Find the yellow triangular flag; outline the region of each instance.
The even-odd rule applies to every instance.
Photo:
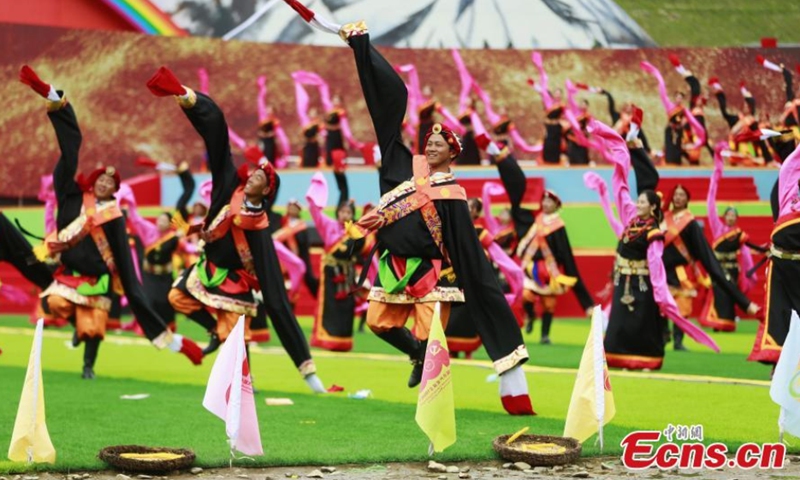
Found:
[[[601,449],[603,445],[602,427],[611,420],[616,413],[614,401],[610,383],[603,344],[603,317],[602,310],[596,306],[593,312],[591,330],[582,356],[573,391],[567,415],[564,436],[574,438],[582,443],[595,433],[599,433],[599,438]]]
[[[8,454],[8,458],[13,461],[31,463],[38,462],[55,463],[56,453],[50,439],[45,420],[45,408],[41,370],[41,358],[43,319],[38,319],[28,366]]]
[[[445,333],[441,322],[440,305],[436,303],[431,324],[427,348],[425,355],[422,380],[420,384],[418,401],[415,420],[431,442],[429,453],[440,452],[456,442],[456,435],[454,397],[450,365],[450,360]]]

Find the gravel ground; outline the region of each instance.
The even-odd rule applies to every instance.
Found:
[[[524,465],[515,465],[498,462],[464,463],[431,465],[422,463],[397,463],[367,466],[363,465],[345,465],[333,467],[302,467],[194,469],[190,472],[174,472],[166,476],[126,474],[115,471],[58,473],[54,472],[19,475],[0,476],[0,480],[240,480],[269,480],[317,478],[369,480],[434,479],[446,480],[467,479],[483,480],[494,479],[510,479],[587,478],[612,480],[623,479],[684,479],[688,478],[709,479],[800,479],[800,457],[789,456],[783,469],[775,470],[747,470],[726,468],[719,470],[683,470],[661,471],[654,469],[636,472],[626,471],[617,457],[596,457],[581,460],[579,464],[562,467],[541,467],[526,469]]]

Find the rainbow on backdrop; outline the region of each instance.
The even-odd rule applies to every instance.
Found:
[[[157,7],[148,0],[102,0],[108,5],[121,15],[127,21],[141,32],[154,35],[173,36],[187,36],[188,33],[173,23],[169,17]]]

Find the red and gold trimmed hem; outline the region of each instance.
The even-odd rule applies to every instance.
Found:
[[[79,293],[73,288],[55,281],[39,295],[42,298],[52,295],[63,297],[74,304],[98,309],[103,311],[110,312],[112,305],[111,298],[100,295],[86,296]]]
[[[258,343],[265,343],[270,341],[271,335],[269,329],[266,328],[262,329],[251,329],[251,341]]]
[[[195,91],[185,86],[184,87],[187,92],[188,98],[183,98],[179,96],[175,96],[177,103],[184,109],[189,109],[195,106],[197,101],[197,97]]]
[[[47,107],[47,112],[54,112],[59,110],[65,107],[68,103],[66,96],[62,95],[59,101],[52,101],[47,99],[46,103]]]
[[[726,332],[732,332],[736,330],[736,324],[735,320],[731,320],[725,319],[708,317],[704,318],[700,317],[698,320],[701,325],[702,326],[713,329]]]
[[[447,336],[447,342],[448,350],[451,352],[464,352],[471,353],[478,349],[482,344],[481,340],[479,336],[471,337],[453,337]]]
[[[422,297],[414,297],[404,292],[392,294],[387,292],[381,287],[376,286],[371,288],[368,297],[368,301],[375,301],[392,304],[409,304],[433,302],[465,302],[463,291],[457,287],[445,287],[437,286],[430,292]]]
[[[731,319],[720,318],[715,307],[715,297],[713,293],[713,289],[710,289],[701,314],[698,318],[698,320],[701,326],[727,332],[732,332],[736,330],[736,324],[735,320]]]
[[[759,325],[753,347],[750,354],[746,360],[771,364],[777,364],[783,347],[777,345],[772,338],[768,334],[766,330],[768,325],[763,320]]]
[[[353,339],[348,337],[336,337],[327,335],[323,338],[313,333],[309,344],[313,347],[325,349],[330,351],[343,352],[348,352],[352,350],[353,346]]]
[[[313,359],[309,359],[302,363],[298,368],[299,373],[304,377],[316,373],[316,367]]]
[[[644,369],[657,370],[661,369],[663,362],[663,357],[657,357],[633,355],[606,353],[606,358],[608,367],[613,368],[623,368],[635,370],[640,370]]]
[[[199,278],[197,273],[197,269],[202,267],[196,266],[189,272],[186,282],[186,288],[191,295],[205,305],[214,309],[221,310],[251,317],[257,316],[257,305],[253,302],[248,302],[220,295],[209,293],[205,288]]]
[[[529,359],[529,355],[526,346],[522,344],[509,354],[493,362],[494,370],[500,375],[513,368],[525,362]]]

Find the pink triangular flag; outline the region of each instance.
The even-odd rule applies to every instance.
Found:
[[[226,422],[226,431],[232,451],[236,450],[247,455],[263,455],[249,366],[245,350],[244,329],[244,316],[241,316],[236,325],[219,351],[217,358],[212,368],[202,406]]]

